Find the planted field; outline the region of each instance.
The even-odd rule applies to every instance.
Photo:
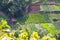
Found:
[[[24,22],[27,23],[40,23],[41,22],[42,23],[47,22],[51,22],[49,18],[48,14],[43,14],[37,13],[35,14],[28,14],[28,19]]]
[[[40,8],[41,10],[39,11],[60,11],[60,5],[41,5]]]

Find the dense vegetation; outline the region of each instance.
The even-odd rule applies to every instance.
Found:
[[[46,12],[51,11],[60,11],[60,5],[42,5],[40,6],[41,10],[39,11],[48,11]]]
[[[18,40],[48,40],[46,39],[51,40],[59,40],[60,38],[60,31],[56,30],[55,26],[51,23],[41,23],[39,27],[41,28],[40,29],[36,28],[39,26],[35,26],[37,25],[33,23],[28,24],[24,26],[19,24],[19,22],[17,23],[19,27],[18,26],[18,30],[11,30],[10,26],[8,25],[6,20],[3,19],[0,24],[3,24],[1,25],[0,25],[1,29],[0,27],[0,40],[6,39],[9,40],[15,40],[13,39]],[[29,25],[29,26],[28,27],[28,25]],[[57,37],[57,35],[58,35],[58,36]]]
[[[19,18],[24,16],[26,12],[25,13],[26,9],[27,5],[28,7],[28,2],[30,1],[27,0],[0,0],[0,11],[1,11],[7,16],[9,17],[7,18],[12,18],[10,17],[15,18]]]
[[[59,20],[60,20],[59,17],[60,19],[60,14],[52,14],[51,11],[60,11],[60,5],[41,5],[40,7],[40,11],[43,11],[43,13],[29,13],[26,15],[27,12],[25,11],[29,9],[26,8],[29,7],[30,3],[32,0],[0,0],[0,40],[60,40],[60,24]],[[33,0],[33,3],[40,1],[44,3],[48,1],[49,0]],[[58,19],[57,21],[55,20],[54,22],[53,19]],[[47,12],[50,11],[51,15]],[[14,19],[12,21],[9,19]],[[15,20],[18,19],[17,21]],[[11,22],[13,23],[10,23]]]

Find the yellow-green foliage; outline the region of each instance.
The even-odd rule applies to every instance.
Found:
[[[10,27],[7,23],[7,21],[3,19],[2,21],[1,19],[0,26],[0,31],[1,29],[10,28]]]
[[[39,37],[38,32],[33,32],[30,37],[30,40],[40,40],[40,35]]]
[[[50,36],[46,36],[45,34],[44,38],[43,36],[41,40],[56,40],[56,38],[54,37],[51,38]]]
[[[35,23],[46,22],[50,22],[48,15],[44,15],[39,13],[34,14],[32,13],[33,14],[28,14],[28,19],[24,22],[27,23]]]
[[[51,40],[56,40],[56,38],[55,37],[51,37],[50,33],[51,34],[53,35],[51,36],[56,36],[52,34],[55,34],[57,31],[54,25],[50,23],[41,23],[42,28],[47,29],[50,34],[48,34],[44,36],[43,34],[42,38],[39,34],[38,30],[34,24],[33,23],[29,25],[31,26],[28,28],[22,27],[22,30],[13,30],[9,32],[5,32],[1,30],[4,29],[5,31],[6,28],[10,28],[10,26],[8,25],[6,20],[2,20],[0,23],[0,40],[3,40],[1,39],[6,38],[8,40],[14,40],[14,36],[16,40],[48,40],[46,39]],[[17,33],[18,37],[15,36],[15,32],[18,31]],[[41,32],[40,31],[40,33],[41,33]]]
[[[55,4],[54,9],[54,10],[59,11],[60,11],[60,5],[56,6]]]
[[[0,40],[4,39],[9,40],[14,40],[14,36],[15,30],[12,30],[9,34],[7,31],[7,33],[3,31],[0,30]]]
[[[45,35],[41,38],[40,39],[39,33],[34,31],[33,33],[32,31],[32,35],[31,33],[30,38],[28,32],[26,30],[25,32],[23,28],[22,30],[19,31],[21,32],[17,38],[15,38],[17,40],[48,40],[46,39],[51,40],[55,40],[57,39],[53,36],[52,35],[52,34],[48,33],[50,34]],[[8,40],[14,40],[14,38],[15,36],[14,35],[15,31],[13,31],[9,33],[4,33],[3,31],[3,35],[0,36],[0,40],[2,40],[4,38]]]
[[[27,32],[23,32],[19,35],[19,37],[15,39],[17,40],[28,40],[28,33]]]
[[[49,33],[55,34],[57,31],[54,25],[50,23],[42,23],[41,26],[46,29],[47,29]]]
[[[0,40],[6,39],[6,40],[13,40],[13,37],[11,37],[9,36],[10,34],[8,35],[8,33],[3,33],[3,35],[0,36]],[[11,35],[12,35],[12,34]]]

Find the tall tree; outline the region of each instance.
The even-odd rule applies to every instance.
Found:
[[[23,17],[26,10],[27,5],[28,7],[29,0],[0,0],[0,11],[4,12],[7,16],[11,17],[11,16],[15,18],[22,17]]]

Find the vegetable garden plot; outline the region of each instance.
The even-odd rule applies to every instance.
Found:
[[[60,11],[60,5],[56,6],[58,5],[40,5],[40,9],[42,10],[39,11]]]

